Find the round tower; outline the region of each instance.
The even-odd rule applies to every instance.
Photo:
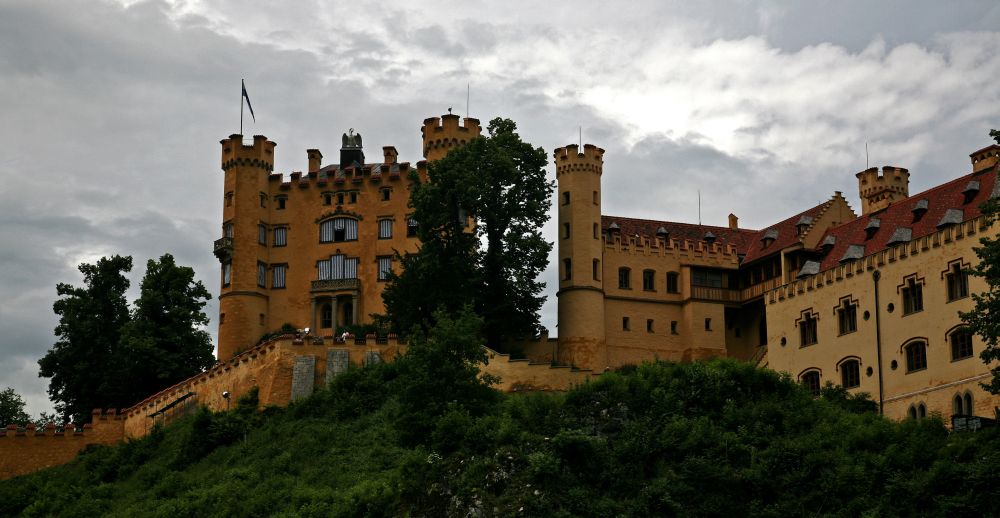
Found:
[[[423,142],[423,155],[428,162],[443,158],[451,149],[463,145],[472,139],[481,135],[480,123],[478,119],[472,118],[464,118],[463,124],[459,124],[460,116],[449,113],[440,117],[433,117],[425,119],[421,130]]]
[[[559,231],[558,250],[560,279],[558,295],[558,361],[583,368],[602,369],[607,366],[603,280],[603,240],[601,234],[601,180],[604,150],[588,143],[580,153],[576,144],[556,149],[554,153],[558,188],[557,198]]]
[[[862,214],[866,215],[883,209],[893,203],[908,198],[909,171],[904,168],[889,166],[883,166],[881,174],[876,166],[856,174],[859,184],[859,193],[862,203]]]
[[[266,287],[267,247],[259,242],[260,225],[268,225],[268,177],[273,169],[275,143],[260,135],[254,135],[252,145],[245,145],[241,134],[235,134],[222,141],[221,167],[224,172],[223,222],[220,237],[214,244],[214,252],[221,262],[218,359],[225,360],[253,345],[266,331],[268,297]],[[259,265],[264,265],[264,286],[259,285]]]

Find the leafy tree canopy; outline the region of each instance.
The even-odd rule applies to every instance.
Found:
[[[77,422],[85,422],[94,408],[120,408],[130,406],[143,397],[199,372],[213,363],[211,337],[201,327],[209,322],[202,309],[211,294],[195,278],[191,267],[178,266],[169,253],[158,260],[150,260],[134,308],[130,312],[125,294],[131,284],[124,275],[132,270],[132,258],[128,256],[105,257],[92,264],[82,263],[78,269],[84,274],[84,288],[61,283],[56,288],[60,298],[54,304],[54,312],[61,317],[55,331],[58,341],[39,362],[39,376],[51,378],[48,391],[58,413]]]
[[[25,411],[25,403],[21,396],[12,388],[8,387],[0,392],[0,428],[4,427],[10,424],[19,424],[27,422],[30,418]]]
[[[987,365],[1000,361],[1000,319],[995,317],[1000,314],[1000,238],[982,237],[980,241],[981,246],[974,249],[979,262],[971,269],[970,274],[983,278],[987,285],[986,292],[971,294],[975,304],[972,311],[959,314],[971,330],[982,338],[986,346],[979,356]],[[993,198],[981,205],[980,209],[990,225],[996,222],[1000,216],[1000,200]],[[1000,394],[1000,363],[991,368],[992,378],[982,386],[992,394]],[[1000,131],[990,130],[990,136],[1000,144]]]
[[[421,183],[415,174],[411,177],[416,183],[410,202],[419,225],[420,252],[402,257],[403,272],[392,279],[384,294],[388,315],[397,327],[405,331],[418,324],[426,329],[434,322],[434,312],[440,307],[453,315],[470,303],[483,319],[483,333],[487,343],[499,348],[508,339],[534,335],[540,328],[538,313],[545,298],[539,294],[545,285],[536,279],[546,265],[552,245],[543,239],[540,228],[547,221],[553,184],[546,179],[547,156],[542,148],[535,148],[521,139],[514,122],[508,119],[495,118],[488,125],[488,134],[450,152],[442,159],[428,164],[429,183]]]

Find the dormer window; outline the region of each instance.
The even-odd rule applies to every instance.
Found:
[[[669,232],[662,226],[661,226],[657,229],[656,234],[657,238],[664,239],[664,240],[668,239],[669,235]]]
[[[764,235],[761,239],[762,244],[762,248],[766,248],[770,246],[774,242],[778,236],[778,230],[773,228],[767,230]]]
[[[973,180],[968,183],[966,187],[962,192],[964,196],[963,204],[967,204],[971,202],[975,197],[978,193],[980,189],[980,182],[977,180]]]
[[[878,231],[880,227],[880,219],[874,217],[869,219],[869,221],[865,228],[866,236],[866,240],[871,239]]]
[[[937,225],[937,228],[941,228],[962,223],[964,219],[964,211],[961,209],[948,209]]]
[[[832,235],[826,236],[821,244],[821,247],[824,253],[828,253],[836,244],[836,236]]]
[[[712,232],[708,231],[709,232],[705,232],[704,239],[708,244],[712,244],[716,241],[716,237]]]
[[[920,199],[915,205],[912,210],[913,216],[913,223],[920,221],[920,220],[928,210],[929,205],[929,201],[926,199]]]
[[[801,235],[811,226],[813,222],[813,218],[810,216],[802,215],[796,224],[796,229],[798,234]]]
[[[615,235],[620,232],[620,228],[618,224],[613,221],[608,227],[608,237],[609,241],[614,239]]]

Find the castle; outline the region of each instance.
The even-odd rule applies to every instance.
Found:
[[[1000,190],[995,188],[999,145],[973,152],[971,172],[923,193],[909,196],[909,170],[897,167],[871,168],[856,174],[862,206],[858,216],[839,191],[824,202],[762,229],[744,229],[732,214],[726,227],[610,216],[600,210],[605,151],[591,144],[565,146],[554,151],[557,186],[559,284],[557,340],[520,344],[530,361],[595,373],[653,359],[688,361],[723,356],[739,358],[791,374],[817,391],[827,381],[871,394],[889,417],[978,414],[991,415],[995,400],[978,386],[990,373],[977,356],[983,344],[962,326],[957,312],[972,309],[971,293],[985,290],[983,281],[964,272],[974,261],[978,235],[990,233],[977,207]],[[324,167],[320,150],[307,150],[308,173],[272,174],[274,143],[259,135],[247,146],[239,134],[222,141],[222,168],[225,173],[222,237],[214,246],[222,264],[219,327],[219,359],[226,360],[286,322],[332,341],[339,325],[369,322],[370,314],[382,312],[381,292],[395,252],[416,251],[415,221],[407,211],[410,169],[427,181],[427,163],[481,134],[479,120],[449,114],[424,120],[422,130],[424,161],[398,163],[395,147],[384,147],[382,163],[366,163],[360,135],[344,134],[339,162]]]
[[[601,212],[604,150],[590,144],[556,148],[559,282],[558,337],[517,344],[527,358],[516,360],[492,350],[483,371],[501,377],[500,390],[563,390],[610,369],[654,359],[685,361],[726,356],[790,374],[816,392],[828,380],[852,392],[868,392],[891,419],[921,418],[935,412],[973,428],[1000,403],[978,385],[992,374],[978,357],[984,344],[963,326],[957,312],[972,309],[971,293],[986,291],[985,281],[964,272],[978,260],[973,251],[980,237],[998,235],[978,209],[984,201],[1000,196],[997,177],[1000,146],[994,144],[971,154],[971,172],[911,197],[908,170],[894,166],[857,172],[862,215],[856,214],[839,191],[825,202],[761,229],[744,229],[732,214],[726,227],[610,216]],[[449,115],[425,119],[422,128],[424,161],[399,163],[395,147],[385,146],[381,163],[366,163],[360,134],[344,133],[338,162],[324,167],[320,150],[307,150],[307,173],[273,174],[275,143],[258,135],[247,145],[240,134],[221,141],[224,184],[221,237],[213,245],[220,264],[219,362],[212,368],[118,412],[96,413],[92,429],[9,429],[0,438],[0,479],[67,462],[86,444],[114,442],[147,434],[154,423],[165,423],[201,404],[220,411],[253,386],[260,390],[260,404],[284,404],[307,395],[353,364],[369,364],[393,357],[407,347],[394,336],[359,335],[344,341],[337,328],[370,322],[371,314],[383,312],[381,293],[397,252],[417,251],[416,222],[408,211],[411,171],[427,182],[427,163],[481,135],[479,120]],[[310,331],[260,340],[286,323]]]

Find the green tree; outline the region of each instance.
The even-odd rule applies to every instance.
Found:
[[[980,241],[981,246],[974,249],[979,262],[970,270],[969,274],[984,278],[988,289],[982,293],[973,293],[974,307],[970,312],[961,312],[960,316],[973,332],[979,335],[987,345],[979,356],[988,365],[1000,360],[1000,319],[995,317],[1000,314],[1000,238],[982,237]],[[998,221],[1000,214],[1000,200],[993,198],[981,205],[980,209],[990,225]],[[1000,364],[991,368],[992,378],[982,386],[992,394],[1000,394]],[[990,130],[990,136],[1000,144],[1000,131]]]
[[[552,245],[542,238],[541,227],[548,220],[552,185],[546,178],[547,157],[544,151],[521,140],[513,120],[496,118],[488,126],[488,136],[475,139],[428,166],[429,183],[421,183],[415,174],[411,178],[415,183],[410,202],[419,225],[420,251],[402,258],[403,272],[392,279],[384,294],[388,317],[403,331],[420,324],[426,331],[433,324],[435,312],[441,307],[453,316],[467,304],[473,304],[477,313],[483,317],[483,334],[488,344],[501,348],[507,339],[533,335],[540,328],[538,313],[545,298],[539,294],[545,285],[536,279],[546,265]]]
[[[159,261],[149,259],[146,272],[141,284],[140,297],[136,300],[131,320],[123,326],[121,342],[122,358],[129,381],[127,400],[129,404],[200,372],[214,363],[213,348],[210,335],[202,328],[210,321],[202,310],[211,295],[201,282],[194,279],[195,273],[192,268],[177,265],[171,254],[164,254]]]
[[[30,421],[30,417],[25,411],[25,403],[21,396],[12,388],[8,387],[0,392],[0,427],[4,427],[10,424],[22,424]]]
[[[53,306],[54,312],[61,317],[55,331],[57,342],[39,361],[39,377],[50,378],[48,393],[59,415],[77,422],[85,422],[94,408],[124,406],[130,403],[125,397],[122,378],[127,374],[121,369],[119,349],[120,331],[130,318],[125,294],[130,284],[125,274],[132,270],[132,257],[115,256],[102,258],[93,264],[83,263],[78,268],[84,276],[84,287],[77,287],[64,283],[57,284],[58,299]]]

